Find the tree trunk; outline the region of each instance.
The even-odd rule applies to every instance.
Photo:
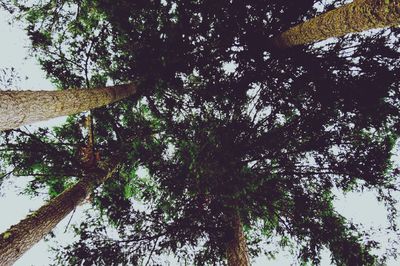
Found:
[[[71,89],[60,91],[0,91],[0,131],[11,129],[34,122],[45,120],[56,117],[73,114],[99,107],[115,102],[136,93],[136,86],[133,84],[127,84],[93,89]]]
[[[0,266],[6,266],[11,265],[16,261],[27,251],[53,229],[56,225],[91,193],[92,189],[105,181],[114,174],[118,167],[116,166],[106,174],[96,174],[90,178],[85,178],[53,199],[36,211],[0,235]]]
[[[243,226],[239,215],[237,211],[235,211],[228,215],[229,222],[232,230],[230,238],[227,244],[226,254],[228,263],[228,266],[249,266],[250,262],[248,252],[245,236],[243,230]]]
[[[333,37],[339,37],[349,33],[360,32],[366,30],[400,25],[400,0],[356,0],[351,3],[325,13],[289,29],[274,39],[274,45],[279,48],[286,48],[298,45],[307,44]]]

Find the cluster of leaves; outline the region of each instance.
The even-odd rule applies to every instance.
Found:
[[[397,190],[396,175],[391,162],[392,152],[400,130],[399,116],[399,29],[389,29],[366,35],[351,35],[323,45],[278,50],[267,44],[270,39],[289,27],[318,14],[316,0],[298,2],[277,0],[253,1],[131,1],[125,0],[63,1],[47,0],[31,6],[17,3],[28,23],[27,29],[44,68],[60,87],[79,86],[93,86],[110,82],[140,82],[142,100],[130,99],[113,106],[93,111],[97,149],[106,157],[117,157],[124,164],[119,178],[105,185],[105,190],[94,202],[118,232],[117,240],[106,235],[106,226],[99,222],[100,217],[91,217],[78,231],[82,237],[59,255],[59,263],[136,263],[143,262],[145,254],[159,254],[171,251],[198,264],[224,262],[227,242],[232,238],[228,212],[237,211],[245,225],[253,257],[262,251],[261,242],[275,237],[294,241],[299,252],[299,260],[319,264],[321,248],[326,247],[331,251],[332,261],[339,265],[373,265],[377,259],[371,252],[378,244],[373,241],[361,241],[363,233],[335,211],[333,190],[350,191],[364,189],[377,190],[391,207],[396,202],[389,194]],[[55,131],[61,139],[82,143],[75,121]],[[70,163],[69,168],[74,169],[74,156],[43,150],[43,157]],[[147,182],[133,174],[140,166],[148,169],[149,175]],[[143,213],[137,209],[138,200],[144,202],[148,209]],[[322,8],[328,10],[343,1],[333,1]],[[20,169],[32,169],[24,160]],[[389,217],[394,227],[395,211]],[[283,247],[291,242],[281,241]]]

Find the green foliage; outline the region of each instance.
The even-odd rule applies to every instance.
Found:
[[[252,256],[257,256],[263,249],[262,242],[279,240],[279,247],[293,249],[302,264],[319,264],[321,250],[325,247],[330,249],[332,261],[338,265],[374,265],[379,260],[372,253],[378,243],[363,240],[366,234],[334,210],[333,191],[376,190],[389,207],[395,202],[390,193],[399,190],[396,181],[398,175],[390,160],[400,131],[398,61],[399,30],[393,29],[386,34],[348,36],[322,46],[298,47],[282,51],[270,48],[267,40],[293,25],[316,14],[315,1],[197,1],[75,1],[67,0],[20,6],[34,48],[47,74],[62,88],[75,86],[90,87],[102,84],[137,81],[141,98],[128,99],[108,107],[94,110],[96,150],[103,161],[116,160],[123,163],[117,179],[110,180],[96,191],[93,203],[99,216],[89,216],[77,231],[81,239],[58,253],[58,263],[75,265],[83,263],[105,265],[143,263],[145,255],[173,253],[179,258],[184,258],[196,265],[223,264],[226,254],[226,244],[231,238],[229,212],[238,211],[243,222]],[[24,151],[4,155],[11,164],[21,163],[19,169],[25,175],[33,173],[49,173],[49,179],[37,179],[38,184],[50,185],[53,194],[65,188],[70,176],[81,177],[85,174],[82,164],[77,159],[80,147],[86,142],[78,116],[73,116],[64,125],[51,131],[38,132],[26,138],[16,136],[18,147]],[[104,220],[118,230],[118,240],[109,238]],[[394,223],[397,211],[390,208],[389,220]],[[148,169],[147,175],[140,175],[138,169]],[[339,0],[325,6],[328,10]],[[39,156],[31,154],[40,147]],[[145,210],[138,208],[139,203],[145,205]],[[48,137],[52,131],[57,140]]]

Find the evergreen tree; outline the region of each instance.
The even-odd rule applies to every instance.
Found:
[[[12,226],[6,231],[0,235],[0,243],[1,265],[11,265],[17,261],[21,256],[46,235],[64,218],[88,197],[94,188],[111,177],[117,169],[116,166],[107,173],[98,173],[92,172],[90,177],[88,177],[80,181],[56,197],[21,221],[17,224]]]
[[[398,171],[392,169],[391,154],[399,133],[399,88],[397,59],[398,29],[389,29],[386,34],[347,36],[322,48],[298,47],[282,51],[266,47],[265,42],[291,26],[316,15],[315,1],[294,2],[273,0],[265,1],[119,1],[100,0],[96,1],[50,1],[30,7],[20,6],[29,23],[27,28],[45,69],[58,83],[85,82],[75,58],[88,58],[86,47],[90,48],[93,73],[90,80],[121,82],[140,81],[145,89],[139,106],[127,101],[114,107],[96,111],[97,136],[108,139],[101,144],[105,151],[113,150],[119,126],[114,124],[123,121],[123,135],[131,135],[135,130],[129,127],[143,120],[152,124],[127,145],[132,149],[118,151],[119,156],[124,156],[127,168],[121,171],[127,182],[117,181],[110,184],[113,192],[98,200],[119,234],[116,240],[104,234],[105,226],[97,217],[89,217],[79,229],[81,239],[60,253],[58,263],[63,264],[137,264],[146,261],[147,256],[171,252],[196,264],[248,263],[248,257],[257,256],[263,249],[262,243],[278,239],[281,246],[295,245],[301,261],[319,264],[321,248],[330,249],[332,261],[339,265],[375,265],[379,259],[371,253],[378,243],[361,238],[367,234],[338,214],[333,205],[334,190],[351,191],[365,189],[376,190],[391,208],[395,201],[390,193],[398,190],[396,183]],[[126,195],[142,201],[148,206],[147,212],[140,211],[120,196],[128,190]],[[140,178],[134,173],[138,165],[148,169],[150,177]],[[396,209],[391,209],[390,221],[395,229]],[[134,168],[131,158],[138,159]]]
[[[119,170],[122,160],[125,169],[129,169],[130,163],[118,153],[125,154],[122,149],[127,149],[125,141],[129,141],[129,137],[118,143],[103,146],[95,144],[94,139],[100,140],[104,143],[109,138],[103,134],[96,138],[95,135],[98,131],[93,128],[91,116],[77,120],[72,116],[66,125],[53,131],[41,129],[33,134],[22,130],[14,131],[5,135],[6,140],[3,146],[2,156],[6,165],[14,167],[13,174],[17,176],[34,176],[28,191],[34,194],[43,187],[49,187],[50,201],[45,205],[3,233],[0,238],[0,244],[1,264],[10,265],[47,234],[68,214],[92,194],[94,190],[114,176],[119,176]],[[137,123],[137,129],[146,124]],[[86,137],[80,129],[82,126],[86,132]],[[122,128],[114,134],[121,134]],[[107,188],[102,192],[107,194]],[[107,151],[102,150],[106,147]]]

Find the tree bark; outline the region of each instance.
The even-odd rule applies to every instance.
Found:
[[[281,48],[285,48],[312,43],[332,37],[339,37],[349,33],[360,32],[366,30],[400,25],[400,0],[356,0],[351,3],[325,13],[289,29],[281,34],[273,40],[275,47]]]
[[[35,122],[46,120],[56,117],[73,114],[85,111],[112,103],[127,97],[135,93],[137,89],[134,84],[127,84],[93,89],[71,89],[60,91],[0,91],[0,131],[16,128],[20,126]]]
[[[85,178],[50,201],[35,212],[31,214],[17,224],[12,226],[6,231],[0,235],[0,266],[6,266],[11,265],[16,261],[27,251],[53,229],[57,224],[89,195],[94,187],[99,185],[108,179],[114,174],[118,167],[116,166],[106,174],[94,174],[94,176],[90,178]]]
[[[228,266],[250,266],[250,261],[248,253],[248,250],[245,237],[243,230],[243,226],[238,212],[234,211],[228,215],[228,220],[230,224],[231,228],[231,235],[229,240],[227,244],[226,254]]]

